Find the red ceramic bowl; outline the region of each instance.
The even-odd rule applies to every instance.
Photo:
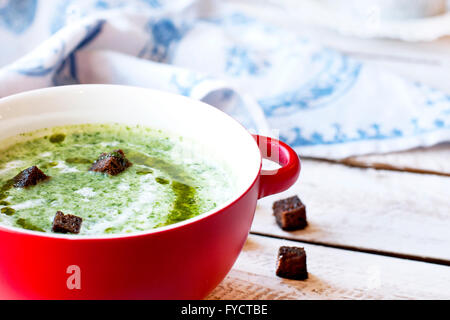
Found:
[[[202,299],[219,284],[230,270],[241,250],[248,235],[258,199],[285,190],[297,180],[301,168],[297,154],[287,145],[279,141],[249,134],[242,126],[221,111],[197,101],[168,93],[134,87],[103,85],[83,85],[42,89],[0,99],[0,140],[25,131],[65,124],[118,122],[126,124],[139,124],[169,131],[197,141],[213,158],[222,159],[238,183],[233,199],[214,210],[179,223],[145,232],[123,235],[78,236],[72,235],[49,234],[9,227],[0,226],[0,299]],[[261,170],[263,156],[281,164],[281,169],[269,171]]]

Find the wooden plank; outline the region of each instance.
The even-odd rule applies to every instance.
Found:
[[[450,299],[450,267],[419,262],[324,247],[283,240],[275,239],[253,235],[249,237],[243,251],[237,261],[232,270],[222,283],[209,295],[207,299],[252,299],[256,300],[265,299],[410,299]],[[306,247],[309,278],[304,281],[298,281],[279,278],[275,274],[277,252],[281,245]]]
[[[283,193],[263,199],[259,201],[252,228],[252,232],[297,240],[367,251],[378,251],[382,253],[411,256],[424,260],[430,259],[440,263],[450,263],[450,178],[438,176],[379,170],[352,168],[337,164],[308,160],[304,160],[300,179],[291,189]],[[298,194],[306,206],[309,226],[303,230],[288,232],[281,230],[275,222],[271,208],[273,201],[293,195]]]
[[[341,163],[352,166],[367,168],[371,168],[387,170],[404,171],[418,173],[435,174],[439,175],[450,176],[450,144],[443,144],[428,148],[419,148],[411,150],[386,154],[377,154],[351,157],[338,161]]]

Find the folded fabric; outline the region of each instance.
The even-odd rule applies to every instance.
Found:
[[[111,1],[62,1],[12,0],[0,2],[0,43],[9,50],[0,51],[0,97],[27,90],[57,85],[84,83],[108,83],[134,85],[170,91],[204,101],[221,109],[234,117],[253,132],[277,136],[292,145],[301,155],[335,159],[359,154],[395,151],[421,146],[426,146],[450,140],[450,95],[350,58],[338,52],[320,47],[311,39],[298,38],[294,32],[269,25],[240,11],[238,6],[220,1],[204,1],[184,0],[163,2],[159,0]]]

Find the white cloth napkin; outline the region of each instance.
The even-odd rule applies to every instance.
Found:
[[[269,25],[240,11],[239,7],[226,1],[164,0],[39,0],[0,0],[0,97],[28,90],[58,85],[85,83],[109,83],[133,85],[170,91],[202,100],[230,114],[253,132],[277,136],[294,147],[301,155],[335,159],[359,154],[395,151],[422,146],[427,146],[450,140],[450,95],[350,58],[338,52],[320,47],[311,39],[299,38],[294,32]],[[267,15],[272,14],[268,6]]]

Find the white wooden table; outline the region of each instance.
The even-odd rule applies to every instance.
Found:
[[[264,199],[259,202],[250,235],[241,254],[229,275],[210,295],[207,299],[450,299],[450,144],[435,147],[383,155],[360,156],[337,162],[331,162],[318,159],[303,159],[301,176],[297,184],[284,193]],[[335,48],[348,54],[411,78],[420,80],[450,93],[450,37],[427,43],[406,43],[390,40],[367,40],[345,37],[331,31],[302,25],[296,21],[296,28],[300,34],[308,35],[327,46]],[[274,201],[297,193],[307,207],[309,226],[303,230],[285,233],[276,224],[270,208]],[[275,274],[277,252],[281,245],[305,247],[308,261],[309,280],[297,281],[278,278]]]

